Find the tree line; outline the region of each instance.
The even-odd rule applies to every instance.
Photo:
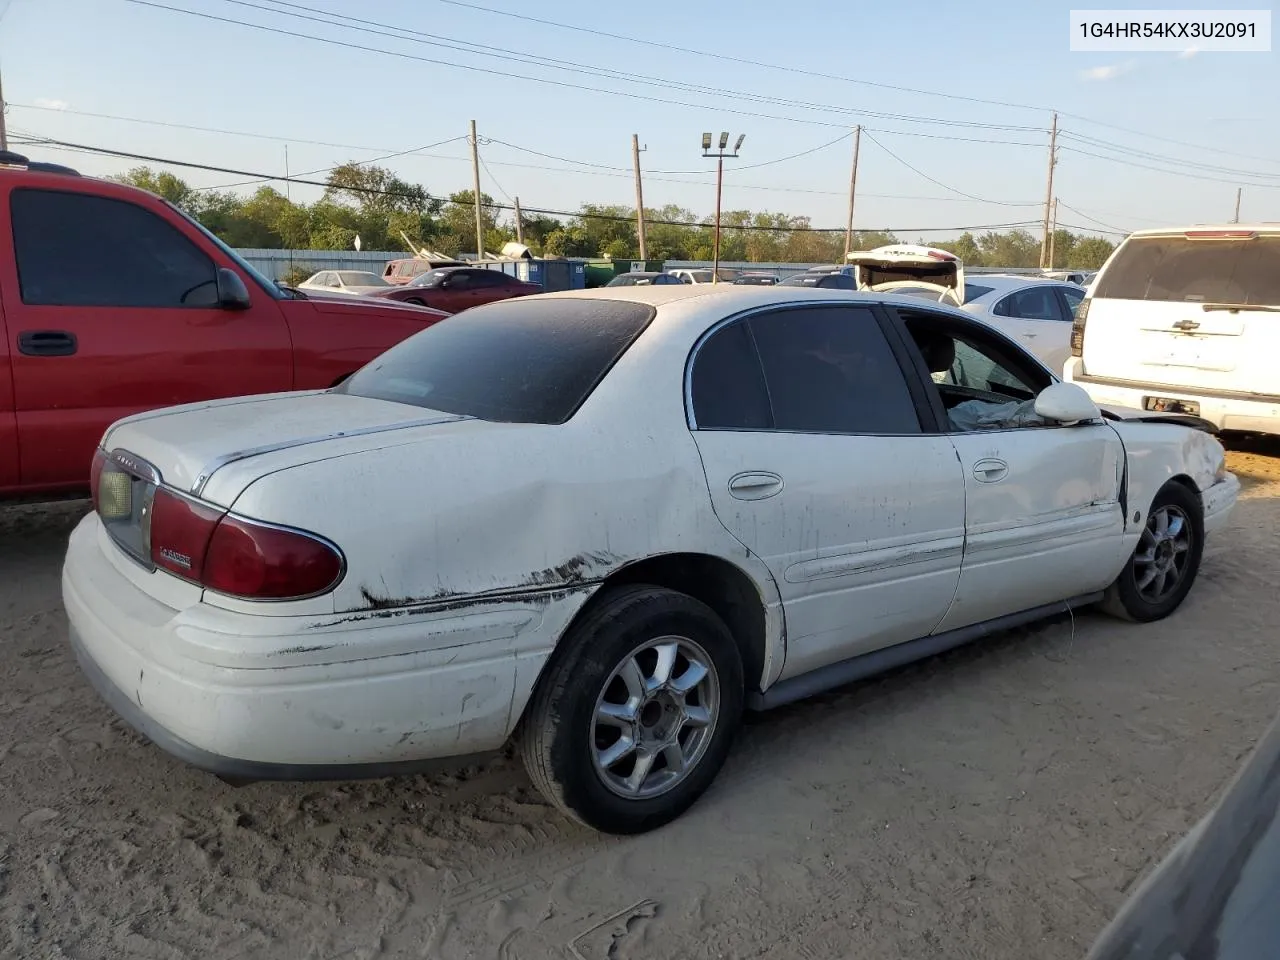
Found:
[[[180,207],[233,248],[352,250],[357,235],[364,250],[405,250],[404,237],[414,244],[451,255],[475,250],[474,192],[465,189],[441,198],[379,166],[350,163],[331,170],[322,198],[310,204],[295,202],[272,186],[262,184],[248,197],[228,190],[194,188],[170,172],[139,166],[111,179],[150,190]],[[737,210],[722,212],[721,260],[727,261],[816,263],[842,260],[844,233],[814,230],[810,218],[781,213]],[[567,219],[526,212],[521,217],[524,241],[536,255],[636,259],[639,255],[634,206],[583,204],[577,214]],[[646,210],[646,246],[649,259],[706,261],[713,258],[715,221],[674,204]],[[972,266],[1039,267],[1040,239],[1025,229],[1004,232],[966,233],[953,241],[914,240],[950,251]],[[1058,230],[1053,243],[1055,268],[1098,269],[1115,246],[1101,237]],[[481,194],[486,251],[496,252],[516,237],[514,218],[485,193]],[[867,249],[904,240],[885,232],[855,231],[854,249]]]

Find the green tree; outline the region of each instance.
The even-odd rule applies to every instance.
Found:
[[[1072,269],[1093,270],[1100,269],[1116,247],[1112,242],[1102,237],[1092,236],[1086,236],[1076,240],[1072,247],[1067,262],[1067,266]]]

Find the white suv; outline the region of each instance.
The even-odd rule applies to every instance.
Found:
[[[1280,373],[1275,362],[1280,349],[1280,225],[1229,225],[1140,231],[1129,236],[1109,257],[1076,313],[1071,339],[1072,355],[1064,365],[1063,379],[1082,385],[1098,403],[1197,415],[1222,430],[1280,434]]]

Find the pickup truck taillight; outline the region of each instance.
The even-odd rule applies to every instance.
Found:
[[[156,567],[217,592],[248,600],[294,600],[320,595],[336,587],[345,572],[345,560],[337,547],[320,537],[307,532],[246,519],[159,486],[152,500],[148,535],[151,559]]]
[[[1070,342],[1071,355],[1078,358],[1082,357],[1084,336],[1090,302],[1090,298],[1085,297],[1077,307],[1073,318]]]

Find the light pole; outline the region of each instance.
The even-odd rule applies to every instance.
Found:
[[[721,226],[721,207],[723,164],[724,158],[737,158],[740,149],[745,138],[745,134],[739,135],[731,153],[726,151],[730,136],[729,132],[720,132],[718,150],[712,153],[712,134],[706,131],[702,136],[702,148],[704,157],[717,159],[717,174],[715,216],[714,249],[712,283],[719,283],[719,269]]]

